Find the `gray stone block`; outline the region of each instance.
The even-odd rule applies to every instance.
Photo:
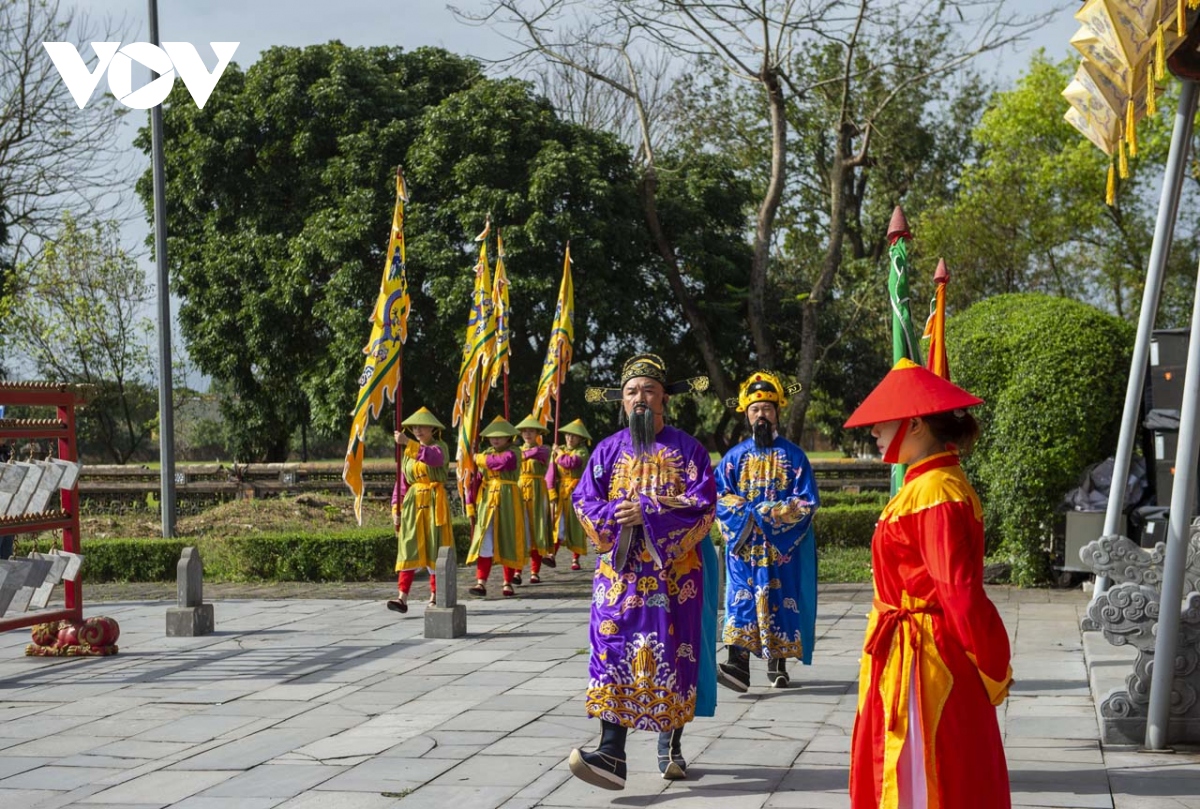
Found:
[[[177,592],[178,606],[168,609],[166,616],[166,636],[171,637],[190,637],[206,635],[213,632],[215,625],[213,608],[211,604],[204,604],[202,600],[203,569],[199,551],[196,547],[184,547],[177,568]]]
[[[12,599],[25,580],[26,570],[18,560],[0,560],[0,615],[3,615]]]
[[[185,547],[182,551],[181,558],[177,565],[177,595],[178,607],[197,607],[202,604],[203,568],[198,548],[192,547]]]
[[[14,592],[4,612],[5,615],[13,615],[27,611],[35,591],[41,586],[51,570],[51,562],[46,560],[29,558],[31,559],[11,560],[21,562],[26,571],[24,579]]]
[[[436,596],[436,606],[443,608],[453,608],[458,604],[457,593],[457,564],[455,547],[451,546],[439,548],[436,566],[438,589]]]
[[[51,552],[67,559],[67,565],[61,576],[62,580],[74,582],[78,580],[84,558],[82,554],[73,553],[62,550],[56,550]]]
[[[424,637],[430,639],[451,639],[466,636],[466,609],[464,605],[456,605],[452,607],[430,607],[426,609],[425,614]]]
[[[166,636],[171,637],[190,637],[206,635],[212,633],[215,627],[213,605],[208,603],[193,607],[176,607],[168,608],[166,615]]]
[[[451,547],[441,547],[439,551],[436,565],[438,589],[436,597],[436,606],[429,606],[425,612],[424,637],[432,639],[451,639],[466,636],[466,607],[457,603],[457,565],[455,549]]]
[[[49,573],[43,583],[34,592],[29,605],[30,609],[44,609],[49,602],[54,586],[60,582],[69,562],[67,557],[56,554],[45,554],[33,553],[31,557],[43,559],[50,562],[51,566]]]

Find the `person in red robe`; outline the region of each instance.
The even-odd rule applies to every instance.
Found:
[[[851,743],[850,792],[852,809],[1008,809],[1011,805],[1007,768],[995,708],[1006,698],[1012,679],[1008,633],[983,587],[984,539],[981,502],[959,466],[959,451],[967,451],[978,435],[978,425],[967,409],[983,401],[909,360],[900,360],[845,424],[846,428],[870,426],[886,462],[908,464],[903,485],[882,512],[872,540],[874,595],[861,661],[857,714]]]

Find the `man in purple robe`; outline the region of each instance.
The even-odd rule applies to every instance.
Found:
[[[625,363],[619,389],[589,389],[588,400],[620,401],[630,426],[597,444],[571,500],[597,555],[590,623],[591,652],[586,707],[588,715],[602,719],[602,737],[596,751],[572,750],[569,762],[573,774],[593,785],[622,790],[626,777],[625,742],[629,728],[659,732],[660,770],[666,778],[684,778],[687,770],[679,748],[683,726],[694,717],[703,660],[714,652],[701,637],[705,605],[700,543],[707,538],[715,513],[716,487],[707,450],[691,436],[663,422],[669,394],[707,388],[705,377],[669,384],[662,359],[652,354],[639,354]]]

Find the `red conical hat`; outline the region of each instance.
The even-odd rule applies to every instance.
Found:
[[[867,397],[844,424],[846,428],[859,427],[972,407],[984,403],[981,399],[907,359],[901,359]]]

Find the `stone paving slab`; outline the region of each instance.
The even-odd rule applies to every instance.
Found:
[[[389,612],[365,589],[342,588],[344,598],[255,600],[216,596],[217,633],[199,638],[164,638],[163,619],[169,601],[90,604],[89,614],[110,614],[122,623],[121,654],[103,659],[25,658],[26,631],[0,633],[0,808],[177,807],[184,809],[443,809],[634,807],[676,803],[725,809],[846,808],[849,738],[855,710],[859,655],[871,591],[862,585],[824,586],[821,595],[815,665],[794,668],[795,688],[767,689],[765,663],[753,660],[751,693],[721,692],[716,718],[695,720],[684,733],[684,751],[691,764],[689,781],[668,783],[657,774],[653,734],[629,735],[629,783],[622,794],[595,789],[571,777],[564,759],[572,746],[595,744],[599,723],[584,716],[588,604],[526,585],[517,599],[468,601],[468,636],[454,641],[423,638],[423,603],[416,596],[406,617]],[[1184,753],[1163,756],[1101,746],[1078,620],[1087,604],[1082,592],[990,590],[1011,633],[1017,681],[1000,715],[1012,780],[1014,806],[1095,809],[1200,806],[1200,757]],[[1106,657],[1109,682],[1119,676],[1121,652]],[[259,587],[254,595],[286,594]]]

